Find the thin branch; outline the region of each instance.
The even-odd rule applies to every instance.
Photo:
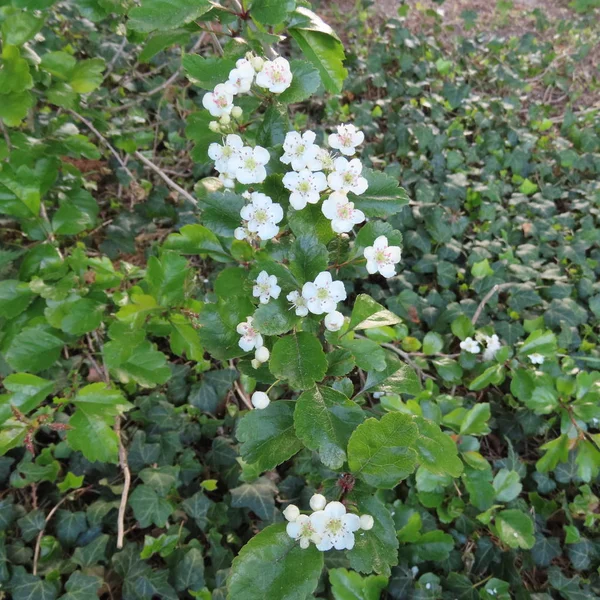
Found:
[[[406,363],[416,371],[420,377],[422,379],[426,378],[435,379],[434,377],[424,372],[422,368],[417,365],[411,358],[408,353],[405,352],[392,344],[388,343],[381,343],[381,346],[390,350],[397,354],[406,361]]]
[[[234,387],[238,395],[242,401],[250,410],[254,409],[250,399],[241,386],[237,378],[234,383]],[[234,365],[233,361],[228,361],[231,368],[235,369],[235,365]]]
[[[172,180],[167,174],[138,151],[135,151],[134,155],[145,165],[152,170],[163,179],[168,186],[175,190],[184,197],[196,206],[197,206],[198,202],[192,195]]]
[[[98,131],[91,121],[90,121],[70,108],[68,112],[85,124],[96,136],[109,150],[130,178],[131,180],[135,180],[135,177],[119,154],[106,138]]]
[[[119,463],[124,476],[124,485],[121,497],[118,514],[118,523],[117,548],[122,550],[124,543],[125,528],[124,525],[125,515],[131,482],[131,473],[128,465],[127,452],[122,440],[121,429],[121,419],[118,415],[115,420],[114,430],[118,438],[119,456]]]
[[[479,318],[483,309],[495,293],[500,291],[505,288],[510,287],[513,283],[507,282],[509,283],[498,284],[494,285],[484,297],[477,308],[475,313],[472,319],[472,324],[475,325]]]
[[[8,131],[2,120],[0,118],[0,128],[2,131],[4,139],[6,143],[9,154],[12,150],[12,146],[8,132]]]
[[[90,490],[92,485],[82,488],[66,495],[57,503],[47,516],[43,527],[37,537],[34,551],[33,568],[33,575],[37,575],[37,571],[41,546],[41,541],[44,535],[45,529],[49,522],[60,507],[65,502],[74,494],[80,494]]]
[[[126,36],[123,36],[123,40],[108,65],[103,78],[103,82],[107,79],[112,72],[120,56],[121,56],[128,41]]]

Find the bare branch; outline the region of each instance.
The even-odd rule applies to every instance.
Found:
[[[483,309],[487,303],[492,297],[495,293],[505,288],[509,287],[513,284],[509,282],[508,283],[498,284],[494,285],[484,297],[477,308],[475,313],[472,319],[472,324],[475,325],[479,318]]]

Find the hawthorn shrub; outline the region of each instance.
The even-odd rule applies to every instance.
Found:
[[[521,112],[521,82],[553,72],[552,48],[528,37],[506,54],[495,41],[470,40],[451,58],[432,39],[414,36],[400,20],[390,19],[385,34],[373,34],[361,19],[348,24],[348,57],[337,34],[304,2],[264,0],[216,3],[205,0],[82,1],[13,0],[2,5],[0,222],[2,226],[0,300],[0,482],[0,596],[20,600],[199,598],[302,600],[309,598],[594,598],[599,591],[598,500],[595,491],[600,470],[598,317],[600,310],[598,231],[599,121],[592,112],[568,112],[557,126],[543,104]],[[471,82],[476,71],[488,87],[483,97]],[[589,42],[588,17],[574,22]],[[490,58],[483,64],[472,59],[484,50]]]

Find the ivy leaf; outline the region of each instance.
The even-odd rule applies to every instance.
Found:
[[[142,32],[150,32],[156,30],[167,30],[174,29],[197,19],[212,8],[212,4],[207,0],[142,0],[141,6],[132,8],[129,12],[129,18],[128,25],[131,29]]]
[[[339,392],[327,387],[320,387],[316,386],[302,394],[297,400],[294,415],[294,421],[296,433],[308,449],[320,452],[319,456],[324,465],[331,469],[337,470],[341,468],[346,460],[346,450],[350,436],[357,426],[365,420],[364,411],[355,403]]]
[[[314,383],[322,380],[327,370],[327,361],[322,346],[318,339],[308,332],[301,332],[292,334],[278,340],[273,348],[269,365],[272,374],[279,379],[286,379],[292,388],[301,390],[310,388]]]
[[[200,529],[204,530],[208,522],[207,515],[210,508],[213,503],[203,492],[198,492],[182,502],[181,506],[188,516],[192,518]]]
[[[279,101],[285,103],[295,103],[304,101],[311,97],[318,89],[321,83],[321,79],[318,70],[307,61],[299,60],[292,60],[290,66],[293,78],[290,87],[288,88],[277,97]]]
[[[98,596],[98,591],[103,583],[101,578],[93,575],[86,575],[79,571],[75,571],[70,576],[65,586],[67,593],[60,597],[59,600],[97,600]]]
[[[348,447],[348,462],[351,471],[369,485],[382,489],[391,489],[407,477],[415,470],[417,462],[417,454],[412,448],[418,436],[418,428],[410,416],[402,413],[395,412],[386,414],[381,420],[370,418],[356,428],[349,440]]]
[[[342,66],[345,58],[343,46],[334,31],[319,18],[315,13],[304,7],[298,7],[294,13],[299,17],[298,24],[288,29],[289,33],[298,44],[303,53],[319,71],[324,87],[331,93],[337,94],[341,92],[344,81],[347,75],[347,70]]]
[[[360,514],[370,514],[374,519],[374,527],[368,531],[360,531],[355,534],[355,545],[353,549],[346,552],[351,568],[362,573],[369,573],[373,572],[389,577],[391,573],[391,567],[398,565],[398,540],[396,536],[396,528],[390,512],[382,501],[376,496],[369,492],[365,493],[357,488],[348,497],[356,503],[357,509]]]
[[[253,511],[261,520],[272,520],[275,506],[274,497],[278,492],[277,486],[267,477],[261,477],[257,480],[249,484],[247,483],[230,490],[232,498],[231,505],[237,508],[247,508]]]
[[[462,462],[458,456],[458,452],[456,444],[449,435],[442,432],[436,423],[420,417],[414,418],[419,434],[413,445],[414,450],[417,452],[419,463],[424,466],[430,471],[439,475],[449,475],[453,477],[458,477],[462,474],[463,468]]]
[[[197,548],[191,548],[185,555],[183,559],[177,562],[174,569],[174,585],[177,591],[182,592],[189,590],[193,592],[199,591],[205,586],[204,573],[204,558],[201,551]]]
[[[104,534],[99,536],[92,541],[83,546],[79,546],[74,550],[72,559],[74,563],[85,569],[106,560],[106,549],[108,544],[109,538],[108,534]]]
[[[511,548],[531,549],[534,545],[535,541],[534,532],[534,525],[532,520],[528,515],[517,509],[510,509],[499,512],[496,516],[495,523],[499,538]]]
[[[240,421],[236,431],[236,437],[241,443],[240,452],[244,460],[255,465],[260,473],[274,468],[301,450],[303,446],[296,436],[293,423],[294,403],[286,401],[272,402],[265,410],[254,410],[245,414]]]
[[[409,198],[405,190],[399,186],[398,182],[395,178],[380,171],[375,171],[368,168],[363,168],[362,175],[367,179],[368,185],[367,191],[359,196],[350,193],[349,197],[354,204],[356,209],[362,210],[369,217],[375,217],[386,218],[397,213],[409,202]]]
[[[164,498],[160,497],[154,489],[147,485],[142,484],[137,486],[129,499],[129,503],[133,510],[135,516],[142,528],[148,527],[153,524],[159,527],[164,527],[169,517],[173,511],[173,508],[169,501]]]
[[[356,299],[353,308],[349,326],[350,329],[367,329],[379,327],[395,325],[402,321],[399,317],[365,294],[360,294]]]
[[[16,565],[10,583],[10,588],[13,600],[55,600],[57,597],[57,589],[51,582],[43,580],[39,577],[27,573],[24,568]]]
[[[316,589],[323,566],[323,553],[318,551],[313,544],[306,549],[301,549],[297,542],[287,535],[284,524],[276,524],[268,527],[251,539],[242,549],[232,564],[227,584],[229,598],[242,598],[246,600],[264,600],[264,598],[285,598],[285,600],[306,600]]]
[[[173,489],[177,487],[179,480],[180,467],[167,465],[160,467],[146,468],[139,472],[139,476],[145,484],[154,490],[159,496],[164,497]]]

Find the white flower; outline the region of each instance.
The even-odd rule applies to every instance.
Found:
[[[261,304],[267,304],[271,298],[277,299],[279,296],[281,291],[281,287],[277,285],[277,277],[273,275],[269,275],[266,271],[262,270],[259,274],[253,287],[253,296],[259,298]]]
[[[303,209],[307,203],[314,204],[318,203],[320,196],[320,192],[324,191],[327,187],[327,183],[326,176],[321,172],[314,173],[307,169],[304,169],[298,172],[288,172],[283,178],[283,186],[291,192],[289,200],[292,207],[297,210]]]
[[[240,240],[251,239],[253,235],[247,228],[248,227],[244,225],[240,227],[239,227],[234,230],[234,235],[235,239]]]
[[[373,274],[378,272],[383,276],[387,278],[393,277],[396,273],[395,266],[401,259],[401,251],[399,246],[389,246],[387,237],[380,236],[374,241],[373,246],[366,247],[364,251],[364,256],[367,260],[366,267],[368,273]]]
[[[483,355],[483,360],[488,361],[493,360],[496,354],[501,347],[500,341],[497,335],[493,334],[492,336],[484,336],[483,338],[486,345],[486,348]]]
[[[354,532],[358,530],[360,526],[360,520],[358,515],[347,513],[343,503],[334,501],[327,504],[324,510],[317,511],[312,514],[310,518],[314,532],[322,538],[316,545],[319,550],[326,551],[332,548],[339,550],[352,549],[355,543]]]
[[[202,100],[203,105],[210,113],[213,117],[220,117],[223,115],[229,115],[233,107],[233,97],[236,91],[230,83],[223,83],[215,86],[214,91],[205,94]]]
[[[245,351],[249,351],[255,348],[260,348],[263,344],[263,339],[260,333],[255,330],[253,326],[253,318],[248,316],[246,321],[238,324],[236,331],[242,336],[239,342],[240,348]]]
[[[467,337],[465,340],[460,342],[460,348],[470,353],[476,354],[480,352],[480,346],[477,341],[473,340],[471,337]]]
[[[223,183],[224,187],[231,189],[235,187],[235,174],[230,172],[221,172],[217,178]]]
[[[260,365],[260,363],[264,363],[268,361],[270,357],[270,352],[267,347],[263,346],[259,348],[258,348],[255,353],[255,359]]]
[[[257,409],[261,410],[266,408],[270,404],[270,400],[267,394],[258,390],[257,392],[254,392],[251,398],[252,405]]]
[[[287,132],[283,145],[284,153],[281,158],[281,162],[292,167],[296,171],[307,169],[315,171],[320,169],[321,162],[317,159],[320,153],[320,149],[314,142],[316,135],[313,131],[308,131],[302,134],[295,131]]]
[[[313,511],[323,510],[327,503],[325,496],[317,493],[312,496],[309,502],[310,506]]]
[[[283,208],[278,204],[273,202],[271,198],[260,192],[254,192],[250,195],[251,203],[243,207],[240,212],[241,217],[247,222],[247,228],[250,233],[256,233],[261,240],[266,240],[271,239],[277,235],[279,231],[278,223],[283,219]]]
[[[245,184],[260,183],[264,181],[267,175],[265,165],[269,162],[270,158],[269,152],[265,148],[258,146],[252,148],[247,146],[240,149],[236,155],[232,157],[229,164],[237,179],[240,183]]]
[[[368,514],[364,514],[360,516],[360,528],[363,530],[367,531],[372,529],[374,525],[374,520],[372,516]]]
[[[287,521],[292,522],[296,521],[300,515],[300,511],[298,507],[290,503],[283,512],[283,515]]]
[[[289,293],[286,297],[288,301],[292,302],[292,308],[295,308],[295,313],[297,316],[304,317],[308,315],[308,308],[307,301],[298,291],[294,291]]]
[[[337,157],[334,162],[334,171],[328,175],[328,183],[330,188],[335,191],[344,192],[352,192],[357,195],[364,193],[368,187],[368,183],[366,179],[361,176],[362,168],[362,164],[359,159],[355,158],[350,161],[343,157]]]
[[[322,203],[322,212],[327,218],[331,220],[331,226],[334,232],[339,233],[345,233],[351,231],[354,225],[365,221],[365,216],[363,212],[354,208],[354,203],[350,202],[344,193],[334,192]]]
[[[294,522],[287,523],[286,532],[288,536],[299,542],[302,549],[305,549],[309,547],[311,541],[316,544],[320,542],[321,538],[315,531],[311,519],[308,515],[304,515],[300,514]]]
[[[346,292],[342,281],[332,281],[332,277],[329,272],[325,271],[319,274],[313,282],[306,282],[302,289],[302,296],[307,302],[308,309],[314,314],[318,314],[329,313],[335,311],[337,303],[346,299]]]
[[[324,320],[324,322],[326,329],[333,332],[338,331],[341,329],[344,323],[344,318],[343,314],[338,311],[334,311],[327,314]]]
[[[208,156],[215,161],[215,168],[222,173],[230,173],[231,171],[230,165],[231,159],[238,155],[239,151],[243,148],[243,142],[240,136],[233,134],[228,134],[225,139],[225,143],[221,145],[217,143],[210,143],[208,150]]]
[[[254,79],[255,73],[254,68],[249,60],[243,58],[236,61],[236,66],[229,74],[228,82],[233,88],[236,94],[246,93],[249,92]]]
[[[544,363],[545,359],[545,357],[541,354],[537,353],[533,353],[528,356],[528,357],[532,364],[536,364],[540,365]]]
[[[291,85],[292,79],[292,75],[289,63],[284,57],[279,57],[272,61],[265,61],[260,71],[256,77],[256,84],[261,87],[267,89],[273,93],[280,94]]]
[[[360,145],[364,140],[364,134],[353,125],[349,124],[347,125],[339,125],[337,128],[337,133],[331,134],[328,139],[329,145],[332,148],[340,151],[343,155],[350,156],[354,155],[356,151],[356,146]]]

